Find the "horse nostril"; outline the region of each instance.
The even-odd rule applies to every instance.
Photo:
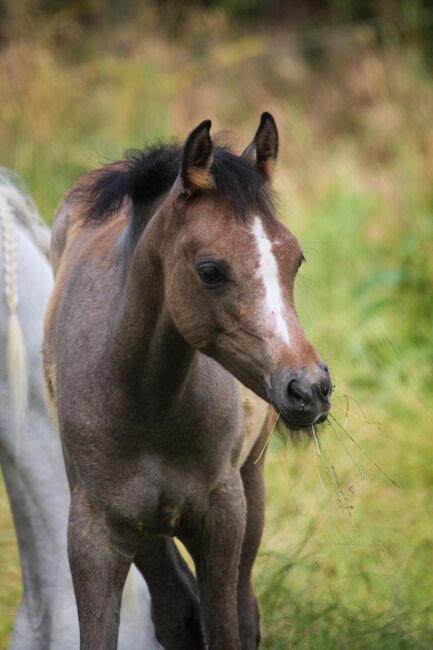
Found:
[[[287,395],[292,404],[292,408],[296,410],[301,413],[306,409],[306,402],[308,403],[310,401],[308,389],[304,386],[299,378],[289,380],[287,388]]]
[[[329,374],[329,368],[327,363],[323,361],[320,361],[319,363],[319,367],[325,372]]]
[[[331,393],[332,389],[332,385],[329,376],[324,378],[320,381],[319,387],[320,391],[323,397],[328,398]]]
[[[305,397],[305,393],[301,389],[299,381],[296,379],[291,379],[287,387],[287,393],[289,397],[293,398],[301,399],[301,400]]]

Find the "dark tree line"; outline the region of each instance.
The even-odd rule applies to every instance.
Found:
[[[186,24],[191,13],[212,10],[223,12],[230,23],[247,26],[286,25],[291,29],[304,30],[328,28],[354,23],[369,23],[379,45],[391,32],[402,40],[415,39],[427,54],[433,53],[433,0],[0,0],[0,36],[5,37],[5,31],[13,24],[18,25],[23,19],[28,23],[62,14],[83,27],[108,26],[134,20],[137,15],[150,8],[160,19],[160,24],[170,29],[170,25]]]

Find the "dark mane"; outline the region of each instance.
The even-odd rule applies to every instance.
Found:
[[[125,197],[129,197],[135,207],[142,208],[151,205],[160,197],[169,191],[177,176],[182,158],[183,148],[176,144],[164,144],[160,143],[149,146],[145,146],[143,150],[128,150],[122,160],[108,164],[85,175],[71,191],[70,196],[80,203],[84,218],[87,222],[100,223],[106,220],[120,209],[124,202]],[[273,214],[272,197],[262,175],[255,170],[249,161],[237,155],[227,146],[214,146],[212,171],[215,181],[215,196],[231,203],[236,217],[241,219],[245,216],[247,209],[255,208],[267,217]],[[134,216],[140,214],[143,210],[133,210]]]

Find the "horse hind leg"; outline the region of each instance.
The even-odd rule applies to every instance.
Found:
[[[158,536],[146,538],[142,541],[134,559],[135,564],[142,574],[146,581],[151,595],[151,611],[157,639],[166,650],[204,650],[205,647],[201,628],[199,603],[195,578],[189,569],[172,539],[167,537]]]

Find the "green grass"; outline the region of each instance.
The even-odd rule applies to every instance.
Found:
[[[42,25],[24,39],[11,41],[0,53],[0,162],[18,173],[48,221],[63,193],[81,172],[146,140],[173,134],[183,138],[202,118],[215,117],[215,128],[230,128],[239,135],[239,148],[249,142],[263,108],[274,111],[280,126],[282,145],[277,181],[283,218],[301,241],[307,260],[297,280],[297,307],[307,333],[329,363],[335,384],[334,419],[323,431],[320,456],[315,444],[294,446],[273,440],[267,462],[267,526],[254,577],[262,609],[263,649],[430,649],[433,640],[431,500],[433,481],[431,418],[433,402],[433,337],[430,318],[433,310],[433,178],[433,81],[421,70],[417,49],[376,51],[368,45],[331,46],[320,70],[290,49],[279,35],[265,32],[249,35],[227,32],[218,17],[205,15],[191,22],[187,38],[166,38],[146,16],[135,26],[123,25],[111,33],[70,33],[72,46],[58,47],[62,21]],[[20,590],[18,562],[10,518],[2,494],[0,552],[0,648],[6,647]]]
[[[364,301],[357,299],[358,288],[379,272],[379,261],[375,263],[367,234],[370,221],[377,218],[376,202],[342,191],[333,193],[315,215],[305,221],[302,238],[308,261],[298,284],[298,302],[301,319],[331,365],[335,382],[334,417],[321,435],[322,451],[314,446],[296,448],[275,443],[267,465],[268,519],[263,547],[256,574],[265,626],[264,647],[274,650],[293,648],[430,648],[433,636],[432,575],[427,568],[432,551],[431,528],[433,509],[431,501],[431,387],[422,385],[419,349],[408,347],[402,329],[393,329],[395,306],[366,317]],[[399,484],[398,488],[383,473]]]

